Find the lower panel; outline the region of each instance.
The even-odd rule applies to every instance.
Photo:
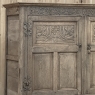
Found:
[[[60,72],[59,76],[60,74],[59,79],[59,89],[66,88],[71,88],[76,89],[76,62],[77,64],[76,59],[76,53],[60,53],[59,56],[60,66],[59,70],[60,68],[59,72],[60,70],[59,74]]]
[[[87,70],[87,78],[86,76],[87,82],[87,88],[88,86],[86,93],[89,94],[95,94],[95,52],[91,52],[88,56],[89,56],[88,60],[89,58],[87,65],[88,63],[87,67],[88,65]]]
[[[52,86],[52,76],[53,78],[52,71],[52,54],[50,53],[46,53],[42,54],[33,54],[33,61],[34,59],[33,66],[33,73],[34,71],[33,78],[33,84],[34,82],[33,86],[34,88],[32,89],[37,90],[41,90],[45,89],[52,90],[53,86],[52,88],[53,84]]]
[[[76,77],[77,73],[77,67],[76,69],[77,63],[77,54],[75,53],[59,53],[59,71],[58,69],[59,74],[58,72],[59,77],[57,78],[59,78],[58,82],[59,80],[58,85],[58,92],[57,90],[56,95],[77,95],[79,91],[78,92],[77,83],[77,75]]]
[[[77,53],[60,53],[57,52],[53,53],[33,53],[33,70],[32,74],[33,74],[32,84],[33,90],[32,95],[77,95],[81,93],[81,90],[80,92],[78,82],[82,81],[81,80],[80,75],[81,75],[80,70],[81,72],[80,65],[82,63],[77,63],[79,62],[78,60],[79,58]],[[56,60],[57,62],[53,61]],[[77,68],[78,65],[78,70]]]
[[[19,77],[18,72],[18,62],[9,60],[7,60],[7,95],[18,95],[18,75]]]

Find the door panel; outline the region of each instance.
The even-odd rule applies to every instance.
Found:
[[[46,53],[48,54],[44,53],[46,54],[33,54],[33,60],[34,60],[33,64],[34,74],[33,73],[34,79],[33,77],[34,82],[33,85],[34,83],[33,87],[34,85],[34,90],[48,89],[52,90],[53,86],[52,83],[53,85],[52,81],[53,73],[52,74],[53,67],[52,69],[53,61],[53,57],[51,53],[50,54]]]
[[[95,87],[95,51],[93,54],[92,52],[91,58],[92,56],[91,68],[91,80],[92,78],[91,82],[91,86],[92,88]]]
[[[28,16],[28,21],[30,32],[32,32],[33,35],[29,36],[28,39],[29,44],[28,47],[29,51],[32,51],[27,53],[29,53],[28,64],[28,76],[32,77],[31,78],[32,83],[31,88],[32,90],[27,94],[30,95],[77,95],[81,93],[81,30],[80,28],[82,24],[82,19],[79,17],[65,17],[41,16]],[[32,66],[32,70],[31,68]]]
[[[87,69],[86,79],[87,83],[86,90],[86,94],[91,94],[89,95],[95,94],[95,18],[93,17],[89,17],[88,20],[88,35],[87,48],[88,57],[87,58],[87,65],[86,63]]]
[[[60,79],[59,82],[60,80],[59,85],[60,89],[65,88],[76,88],[76,53],[60,53],[59,56],[59,65],[60,63],[59,74],[60,75],[59,78]]]

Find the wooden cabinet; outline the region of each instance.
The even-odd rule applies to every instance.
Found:
[[[7,75],[7,83],[6,81],[7,87],[6,86],[7,91],[7,95],[95,95],[95,58],[94,60],[95,54],[95,7],[92,5],[85,5],[71,4],[73,5],[65,4],[67,5],[61,4],[38,4],[30,3],[32,4],[26,3],[18,3],[14,4],[11,4],[5,5],[6,9],[7,19],[6,27],[7,31],[6,32],[6,57],[7,63],[6,61],[7,69],[6,67]]]

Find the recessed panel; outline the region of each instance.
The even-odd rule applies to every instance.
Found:
[[[7,95],[17,95],[18,91],[18,82],[19,78],[18,67],[18,62],[7,60]]]
[[[63,88],[76,88],[76,53],[61,53],[59,54],[60,64],[60,72],[59,83],[60,89]]]
[[[77,35],[76,22],[34,22],[34,30],[33,30],[35,35],[34,39],[34,43],[39,44],[46,44],[51,43],[55,44],[60,43],[76,43],[77,39],[76,41],[77,37]]]
[[[9,16],[8,19],[8,50],[7,54],[10,55],[18,55],[18,51],[19,37],[19,20],[18,16]]]
[[[91,43],[94,44],[95,44],[95,22],[91,22]]]
[[[33,69],[34,67],[34,90],[37,90],[48,89],[52,90],[52,77],[53,79],[52,70],[52,54],[50,53],[48,54],[34,54],[33,56],[34,64]]]
[[[90,67],[91,73],[90,71],[91,78],[90,76],[91,80],[91,88],[93,88],[94,87],[95,89],[95,53],[90,54],[92,55],[91,58],[91,69]]]

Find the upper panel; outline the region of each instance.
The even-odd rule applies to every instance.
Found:
[[[17,16],[11,16],[9,17],[8,18],[8,31],[7,35],[8,33],[8,37],[7,40],[8,38],[7,51],[7,55],[18,55],[18,51],[19,39],[19,17]]]
[[[31,32],[29,33],[34,35],[32,35],[33,41],[32,39],[33,46],[41,45],[42,47],[42,45],[46,46],[44,45],[52,46],[53,49],[53,46],[51,45],[55,45],[59,46],[56,44],[60,44],[61,46],[63,45],[67,45],[71,44],[74,45],[78,44],[78,39],[79,25],[78,25],[81,18],[79,17],[68,17],[50,16],[52,17],[48,16],[28,16],[28,32]],[[61,50],[61,47],[60,48]]]
[[[35,38],[35,43],[43,43],[41,44],[50,43],[50,44],[53,43],[57,43],[55,44],[60,43],[76,43],[76,31],[77,33],[76,28],[76,22],[34,22],[34,26]]]

